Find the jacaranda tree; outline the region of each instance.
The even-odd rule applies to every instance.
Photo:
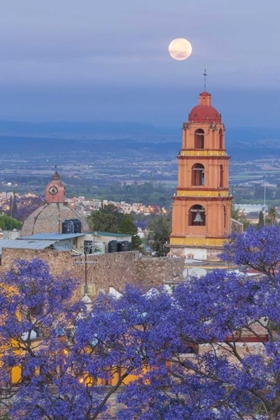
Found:
[[[65,328],[74,325],[76,317],[81,309],[70,303],[75,281],[68,276],[52,277],[48,265],[41,260],[35,259],[30,262],[23,260],[17,261],[12,270],[1,276],[0,283],[0,332],[1,362],[2,366],[0,379],[2,388],[1,397],[1,404],[10,407],[9,418],[25,419],[58,418],[60,412],[67,409],[72,410],[71,394],[67,395],[67,388],[70,384],[72,379],[68,372],[68,368],[65,344]],[[11,381],[12,372],[18,372],[17,379]]]
[[[130,373],[139,371],[142,359],[136,352],[129,354],[126,339],[126,329],[117,326],[121,318],[120,314],[110,312],[110,299],[105,300],[107,311],[100,312],[98,304],[92,314],[88,315],[89,307],[81,303],[73,304],[73,291],[77,285],[75,280],[66,274],[57,278],[50,273],[49,266],[39,258],[31,261],[18,260],[12,269],[0,277],[0,382],[1,386],[0,405],[8,410],[9,419],[26,419],[74,420],[112,418],[107,410],[109,398],[120,386]],[[139,337],[133,346],[138,349]],[[105,386],[110,379],[111,386]],[[11,374],[15,380],[11,382]],[[115,326],[115,331],[110,330]]]
[[[202,278],[191,278],[176,287],[174,291],[164,289],[147,291],[128,285],[119,299],[106,294],[98,297],[91,309],[69,304],[74,283],[68,276],[57,279],[51,276],[47,266],[39,261],[21,262],[1,279],[0,314],[0,339],[2,358],[1,380],[6,392],[1,394],[1,401],[13,392],[13,402],[10,414],[11,419],[109,419],[172,420],[176,419],[205,420],[265,419],[274,420],[280,418],[280,340],[278,332],[280,325],[280,281],[278,267],[280,256],[280,229],[274,226],[250,229],[244,234],[234,234],[225,247],[222,259],[230,265],[239,265],[239,270],[214,270]],[[21,365],[22,373],[18,386],[8,385],[7,368]],[[116,412],[110,412],[110,398],[115,393],[119,405]]]
[[[274,226],[256,230],[251,228],[244,234],[233,235],[225,248],[222,258],[230,264],[239,264],[240,271],[215,270],[203,278],[192,278],[181,284],[170,294],[164,290],[146,294],[133,288],[127,288],[121,299],[102,297],[95,309],[91,327],[87,331],[95,331],[97,349],[100,344],[100,352],[112,358],[109,364],[126,362],[131,372],[138,366],[137,377],[130,381],[122,392],[118,393],[118,399],[123,405],[116,417],[123,420],[132,418],[143,419],[229,419],[266,418],[271,420],[280,419],[280,340],[278,332],[280,325],[280,281],[278,267],[280,256],[280,229]],[[255,272],[246,272],[251,267]],[[111,347],[111,352],[104,351]]]

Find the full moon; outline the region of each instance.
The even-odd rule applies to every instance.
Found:
[[[184,60],[188,58],[191,55],[192,51],[192,47],[191,43],[187,40],[183,38],[175,38],[169,45],[168,50],[171,57],[176,60]]]

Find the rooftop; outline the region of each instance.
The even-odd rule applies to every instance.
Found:
[[[56,241],[68,239],[73,239],[78,237],[85,236],[85,233],[71,233],[67,234],[53,233],[40,233],[42,234],[37,234],[29,236],[24,236],[23,239],[30,240],[47,240]]]
[[[2,249],[4,248],[17,249],[32,249],[36,250],[41,249],[45,249],[49,247],[55,243],[55,241],[53,240],[35,241],[37,240],[25,240],[21,239],[17,240],[11,240],[7,239],[9,240],[0,240],[0,255],[2,255]]]
[[[97,231],[96,234],[98,236],[103,236],[120,237],[129,237],[127,236],[131,237],[133,235],[129,234],[113,233],[109,232],[105,232]],[[91,233],[94,234],[94,232]]]

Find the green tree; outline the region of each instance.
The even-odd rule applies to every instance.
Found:
[[[277,219],[278,215],[276,210],[275,207],[270,207],[268,211],[268,215],[266,219],[266,224],[276,225],[277,221]]]
[[[150,232],[149,235],[149,239],[151,242],[152,249],[157,252],[157,256],[162,256],[167,254],[168,250],[165,246],[166,243],[168,243],[171,230],[171,222],[169,217],[163,216],[159,216],[154,219],[149,223],[148,228]]]
[[[231,212],[231,218],[236,219],[234,220],[239,220],[239,213],[240,209],[239,208],[235,208],[234,203],[232,203]]]
[[[105,214],[109,214],[115,216],[117,220],[118,226],[121,223],[124,216],[122,212],[121,214],[118,209],[115,205],[110,203],[110,204],[102,206],[104,207],[100,211]]]
[[[88,222],[91,229],[96,231],[111,232],[115,233],[118,232],[118,222],[116,217],[112,214],[107,214],[103,212],[98,210],[99,211],[93,211],[89,217],[88,218]]]
[[[4,214],[0,215],[0,229],[5,230],[20,229],[22,225],[22,223],[15,219],[11,217]]]
[[[259,214],[258,228],[262,227],[263,225],[264,227],[264,215],[262,211],[260,211]]]
[[[124,234],[128,234],[132,236],[132,249],[139,249],[139,248],[141,244],[141,240],[137,233],[138,232],[137,228],[133,222],[131,217],[129,214],[125,214],[121,223],[119,227],[119,232]]]
[[[13,195],[10,196],[9,203],[9,209],[7,214],[9,215],[7,216],[14,217],[16,215],[17,211],[17,207],[16,196],[14,192]]]

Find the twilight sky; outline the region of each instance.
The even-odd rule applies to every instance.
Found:
[[[66,120],[87,121],[126,121],[149,122],[160,126],[181,127],[182,122],[186,120],[190,110],[197,102],[198,93],[203,90],[203,69],[208,69],[207,90],[212,93],[213,104],[222,114],[227,127],[257,126],[278,126],[280,111],[280,23],[280,0],[247,0],[237,1],[215,0],[52,0],[43,1],[33,0],[2,0],[0,7],[0,119],[39,121]],[[193,45],[193,54],[188,60],[179,62],[172,59],[168,53],[168,44],[176,37],[187,38]]]

